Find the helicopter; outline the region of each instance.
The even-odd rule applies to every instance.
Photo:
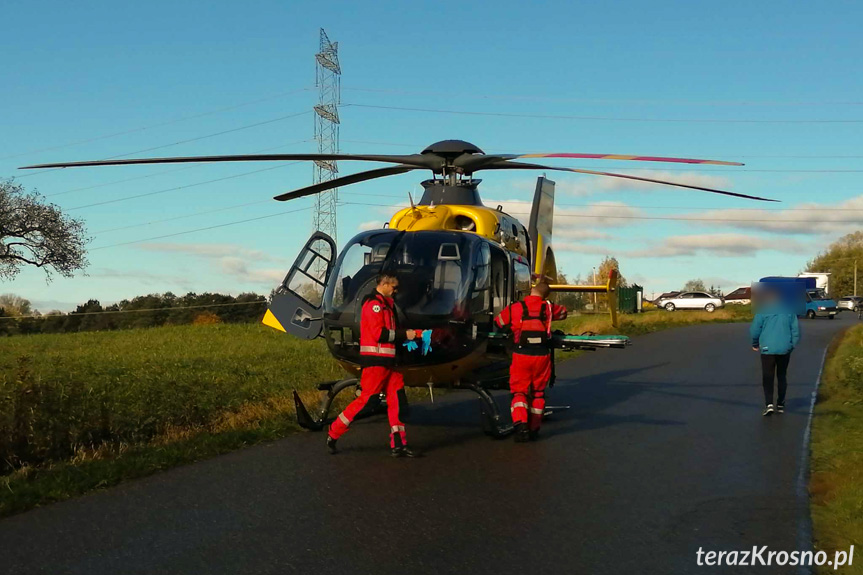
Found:
[[[320,162],[347,160],[390,163],[394,165],[351,174],[278,195],[274,199],[285,202],[356,183],[422,169],[432,171],[432,179],[422,181],[422,199],[396,212],[383,228],[359,232],[339,251],[332,237],[316,230],[305,244],[281,284],[275,289],[262,322],[268,326],[306,340],[324,337],[329,350],[349,377],[319,384],[321,403],[313,416],[297,394],[293,393],[299,425],[310,430],[322,430],[327,424],[331,406],[339,393],[358,388],[362,363],[359,346],[359,324],[363,299],[375,289],[377,275],[386,270],[401,280],[394,307],[402,325],[432,332],[428,354],[398,350],[395,368],[403,374],[406,387],[469,389],[479,396],[485,433],[501,438],[513,430],[501,416],[491,390],[508,388],[508,370],[512,348],[505,335],[494,331],[492,319],[506,307],[524,297],[538,280],[549,282],[552,292],[608,293],[612,324],[617,327],[616,296],[619,273],[613,269],[603,285],[559,285],[553,245],[554,182],[542,175],[537,181],[528,227],[502,209],[483,205],[474,173],[485,170],[528,170],[561,171],[663,184],[758,201],[776,200],[682,183],[624,174],[513,161],[539,158],[602,159],[738,166],[737,162],[670,157],[572,153],[490,154],[463,140],[445,140],[430,145],[419,154],[401,155],[350,154],[268,154],[107,160],[42,164],[22,169],[170,163],[304,160]],[[624,336],[556,335],[552,338],[553,347],[566,350],[627,347],[629,340]]]

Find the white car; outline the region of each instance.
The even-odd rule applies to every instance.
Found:
[[[669,311],[674,311],[678,309],[694,309],[712,312],[725,306],[725,300],[721,297],[711,296],[710,294],[702,292],[685,292],[671,298],[660,299],[657,305]]]

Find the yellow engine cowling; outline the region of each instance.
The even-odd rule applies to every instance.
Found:
[[[527,256],[527,240],[524,228],[517,220],[500,211],[483,206],[451,205],[442,205],[434,206],[421,205],[405,208],[394,215],[389,223],[390,228],[402,231],[432,231],[443,230],[475,233],[488,239],[503,244],[507,249],[523,256]]]

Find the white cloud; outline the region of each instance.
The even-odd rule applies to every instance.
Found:
[[[554,241],[553,246],[555,253],[559,254],[563,252],[567,252],[592,255],[610,255],[612,251],[606,247],[596,245],[571,242],[566,242]]]
[[[108,279],[132,280],[138,284],[148,286],[163,286],[167,284],[178,286],[183,290],[191,290],[193,285],[189,278],[178,275],[151,273],[153,272],[138,270],[119,270],[111,268],[100,268],[93,271],[89,277]]]
[[[250,249],[234,244],[170,243],[143,243],[139,248],[148,251],[178,253],[207,258],[241,257],[248,260],[287,263],[284,258],[276,257],[259,250]]]
[[[663,180],[680,184],[729,190],[732,185],[730,178],[697,172],[675,172],[655,170],[646,170],[629,173],[621,169],[622,174],[631,176]],[[661,185],[655,183],[612,177],[597,176],[598,180],[596,187],[604,191],[613,191],[631,189],[639,189],[656,190],[663,189]]]
[[[752,256],[761,251],[768,250],[805,255],[812,249],[794,240],[775,241],[768,238],[758,237],[742,234],[702,234],[700,235],[691,235],[671,236],[657,243],[652,248],[630,251],[624,254],[630,257],[657,258],[694,256],[703,255],[722,257],[741,257]]]
[[[643,215],[642,210],[618,201],[596,202],[589,206],[573,208],[556,205],[554,211],[554,234],[579,233],[571,230],[577,230],[586,226],[617,227],[631,226],[633,222],[627,218]],[[502,205],[505,212],[519,219],[527,225],[532,206],[532,202],[520,200],[489,200],[486,205],[493,206]]]
[[[379,229],[383,227],[383,222],[379,220],[374,220],[372,221],[368,221],[360,223],[358,227],[358,231],[366,231],[370,230]]]
[[[207,260],[214,266],[218,273],[226,275],[237,281],[244,283],[258,284],[262,286],[274,286],[281,282],[287,272],[291,261],[270,255],[263,251],[246,248],[235,244],[207,244],[150,243],[140,245],[143,250],[181,254]],[[262,263],[281,264],[279,268],[262,268],[255,266]]]
[[[589,228],[575,227],[568,225],[557,225],[553,231],[553,236],[556,244],[558,238],[564,238],[574,240],[603,240],[613,238],[610,234],[595,229]]]
[[[560,172],[551,172],[554,176],[558,176],[555,188],[556,196],[570,196],[581,197],[623,190],[663,190],[663,185],[655,183],[608,176],[596,176],[587,174],[573,178]],[[658,170],[627,170],[623,168],[603,170],[590,168],[594,171],[606,171],[639,177],[662,180],[681,184],[726,190],[730,190],[732,183],[728,177],[708,174],[696,171],[688,172],[677,172]],[[511,181],[512,188],[522,191],[529,190],[532,194],[537,181],[520,179]]]
[[[701,213],[683,214],[682,217],[690,217],[694,219],[708,219],[712,221],[697,222],[698,226],[726,227],[780,234],[814,235],[829,234],[840,234],[858,230],[863,226],[863,195],[833,204],[806,203],[793,205],[793,210],[781,211],[742,209],[732,209],[712,211],[708,214]]]
[[[218,260],[221,271],[240,280],[250,283],[261,283],[275,286],[280,283],[287,273],[288,269],[252,269],[245,259],[234,257],[225,257]]]

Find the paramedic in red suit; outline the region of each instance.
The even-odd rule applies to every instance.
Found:
[[[383,273],[378,276],[376,290],[363,301],[360,326],[360,352],[364,365],[360,380],[361,395],[345,408],[331,425],[327,436],[327,445],[331,453],[337,453],[336,442],[347,430],[358,413],[368,404],[369,400],[382,392],[386,395],[390,432],[391,453],[395,457],[417,457],[417,453],[407,447],[404,422],[400,421],[398,392],[404,388],[403,376],[394,370],[396,354],[396,344],[422,336],[421,330],[397,330],[393,296],[398,287],[398,279],[393,275]]]
[[[496,325],[502,329],[508,328],[512,330],[516,348],[513,353],[510,371],[510,385],[512,397],[511,410],[513,423],[515,428],[515,440],[520,442],[536,438],[540,427],[545,405],[544,392],[552,373],[550,340],[551,340],[551,320],[561,320],[567,318],[567,309],[547,301],[550,291],[549,285],[541,281],[531,289],[530,295],[504,309],[495,320]]]

